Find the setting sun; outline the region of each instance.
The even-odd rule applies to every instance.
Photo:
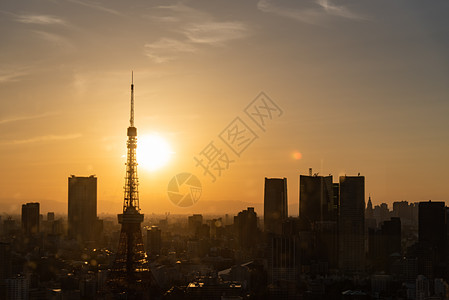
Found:
[[[173,153],[170,146],[166,140],[162,137],[155,134],[149,135],[144,135],[138,138],[137,156],[137,160],[140,167],[144,169],[149,171],[153,171],[157,170],[166,165],[169,161]]]

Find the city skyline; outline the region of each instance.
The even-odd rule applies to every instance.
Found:
[[[299,176],[307,174],[310,167],[321,176],[363,175],[366,179],[365,198],[370,194],[374,205],[403,200],[413,202],[429,200],[446,201],[449,195],[444,183],[449,179],[446,153],[449,149],[447,128],[449,63],[445,55],[449,49],[446,14],[449,6],[444,0],[426,4],[416,1],[396,3],[381,1],[376,3],[347,1],[273,2],[265,0],[227,3],[137,1],[128,6],[118,3],[77,1],[51,2],[41,4],[7,1],[0,3],[0,31],[3,37],[0,78],[0,156],[2,189],[0,193],[0,212],[19,213],[22,203],[39,202],[43,211],[67,212],[67,179],[70,175],[87,176],[95,174],[98,179],[98,213],[118,213],[123,199],[123,170],[126,154],[126,128],[128,121],[130,71],[134,69],[136,89],[136,125],[139,129],[138,144],[149,134],[156,134],[168,142],[173,152],[170,161],[160,169],[152,171],[139,166],[141,208],[146,213],[201,213],[200,208],[219,201],[242,201],[237,211],[245,209],[248,203],[263,205],[264,177],[288,178],[288,205],[299,205]],[[244,116],[244,110],[263,90],[284,112],[263,131],[246,119],[241,119],[254,129],[257,139],[239,155],[232,156],[235,161],[214,183],[197,167],[194,158],[237,117]],[[202,182],[202,194],[197,205],[186,208],[175,206],[167,196],[167,185],[172,177],[183,172],[195,174]],[[298,215],[297,206],[289,209],[291,215]]]

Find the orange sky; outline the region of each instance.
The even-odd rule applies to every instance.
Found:
[[[289,214],[297,215],[299,174],[307,174],[309,166],[322,175],[355,175],[359,172],[366,177],[366,197],[370,192],[374,204],[397,201],[447,200],[449,193],[446,187],[448,180],[449,79],[447,2],[391,1],[228,1],[104,1],[90,2],[82,0],[19,2],[10,0],[0,3],[0,104],[0,211],[19,213],[20,204],[32,201],[41,201],[43,214],[50,210],[66,212],[67,178],[72,174],[79,176],[94,174],[98,177],[98,212],[117,213],[121,208],[125,170],[126,130],[129,123],[130,76],[134,69],[137,137],[155,132],[168,141],[174,153],[168,165],[154,173],[139,167],[141,207],[145,214],[164,212],[199,213],[204,209],[212,210],[217,200],[234,200],[249,203],[262,203],[264,177],[288,177],[289,204],[297,204]],[[219,135],[238,116],[251,126],[258,137],[213,184],[195,165],[194,158],[212,141],[220,141]],[[177,208],[167,197],[167,185],[172,176],[182,172],[191,172],[199,177],[204,188],[199,204],[189,208]],[[283,111],[282,116],[273,119],[264,132],[247,118],[244,109],[263,90]],[[294,158],[294,153],[301,153],[301,159]]]

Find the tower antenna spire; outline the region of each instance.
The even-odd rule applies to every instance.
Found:
[[[131,103],[130,120],[130,127],[134,127],[134,91],[133,76],[133,72],[132,70],[132,75],[131,92]]]

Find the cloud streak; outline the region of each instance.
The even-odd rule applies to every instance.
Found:
[[[188,27],[184,32],[185,36],[193,43],[215,45],[223,45],[224,43],[232,40],[244,38],[248,33],[248,29],[246,25],[240,22],[204,22],[206,23],[195,24]]]
[[[13,122],[29,120],[47,117],[50,116],[57,115],[57,113],[53,112],[45,112],[47,113],[38,114],[34,115],[20,116],[11,117],[6,119],[0,120],[0,125],[9,123]]]
[[[5,83],[12,82],[16,82],[20,80],[20,78],[29,74],[29,72],[25,71],[11,71],[13,72],[9,72],[1,74],[0,75],[0,84]]]
[[[65,21],[57,17],[50,15],[44,15],[32,14],[30,15],[17,15],[16,17],[16,21],[27,24],[49,25],[57,24],[58,25],[66,25]]]
[[[343,6],[338,6],[334,4],[329,0],[318,0],[311,2],[309,6],[298,9],[289,8],[277,5],[271,0],[261,0],[257,3],[257,7],[261,12],[269,13],[296,20],[302,22],[315,25],[319,25],[327,21],[329,16],[331,16],[354,20],[363,20],[365,18],[351,11],[347,8]]]
[[[177,55],[181,53],[194,53],[197,49],[188,43],[172,39],[163,38],[153,43],[148,43],[144,45],[145,51],[145,55],[155,62],[158,63],[162,63],[170,61],[176,59]]]
[[[57,34],[44,31],[36,30],[32,31],[40,38],[48,42],[53,43],[53,44],[61,47],[70,50],[74,48],[73,46],[68,39],[62,36]]]
[[[86,7],[91,8],[105,12],[110,14],[117,15],[121,15],[121,13],[116,10],[106,7],[97,2],[91,1],[90,2],[78,0],[69,0],[69,2],[75,3]]]
[[[359,20],[364,19],[364,18],[357,14],[353,12],[352,12],[347,8],[343,6],[339,6],[332,4],[330,0],[317,0],[317,4],[319,5],[329,14],[341,17],[350,19]]]
[[[34,143],[41,142],[55,141],[62,140],[69,140],[78,138],[82,136],[81,134],[70,134],[66,135],[51,135],[39,136],[27,139],[17,140],[15,140],[3,142],[3,144],[8,144],[17,145]]]
[[[178,3],[174,5],[162,6],[157,7],[158,10],[163,12],[162,16],[150,16],[154,21],[165,23],[170,23],[171,31],[177,34],[178,38],[170,38],[166,37],[151,43],[144,44],[146,56],[157,63],[162,63],[172,61],[176,59],[182,54],[191,53],[200,51],[203,46],[224,46],[229,42],[234,40],[241,39],[249,35],[250,31],[248,27],[245,23],[237,21],[216,21],[210,14],[188,6],[182,3]]]

